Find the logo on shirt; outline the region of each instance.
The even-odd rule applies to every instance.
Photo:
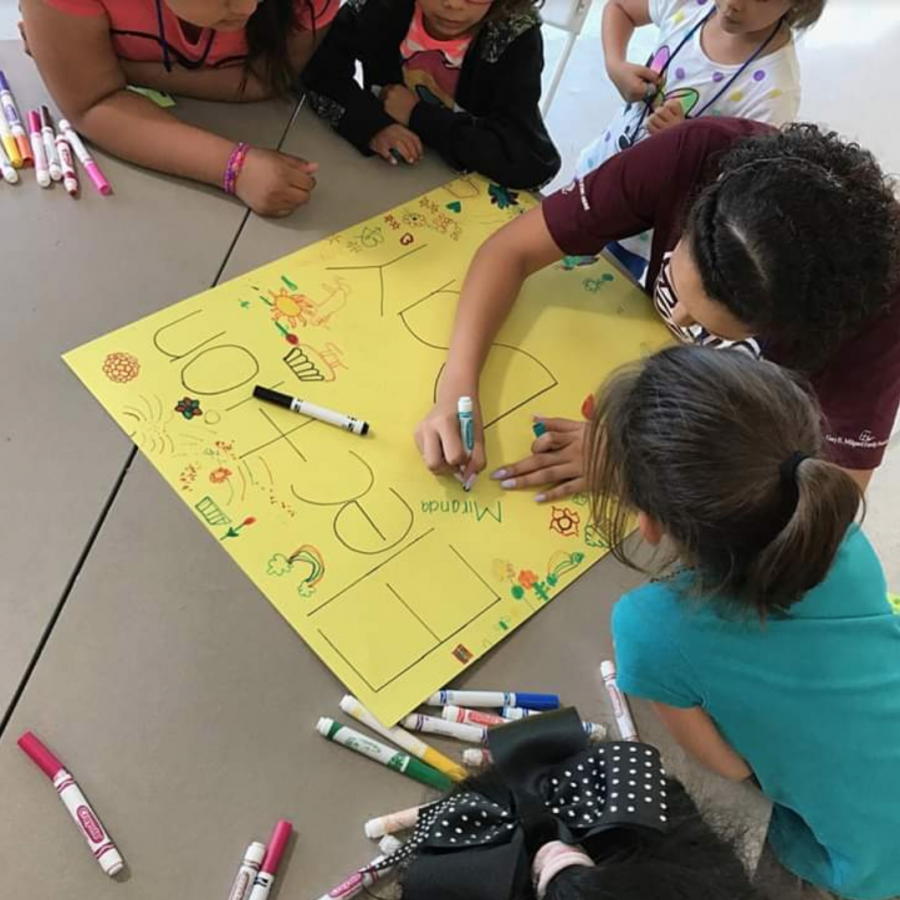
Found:
[[[826,439],[829,443],[840,446],[856,449],[879,449],[885,447],[889,442],[889,438],[880,440],[869,430],[864,430],[860,433],[858,438],[851,438],[843,435],[827,434]]]

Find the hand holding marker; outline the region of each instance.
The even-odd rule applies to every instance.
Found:
[[[470,458],[475,448],[474,402],[471,396],[461,396],[458,400],[458,414],[460,430],[460,438],[467,457]],[[473,474],[467,480],[463,480],[461,474],[459,478],[465,491],[470,491],[478,474]]]

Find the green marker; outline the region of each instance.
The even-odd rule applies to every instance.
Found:
[[[321,717],[317,724],[317,731],[327,739],[355,751],[421,783],[441,791],[447,791],[455,785],[452,779],[423,762],[405,753],[398,751],[328,717]]]
[[[532,429],[535,437],[541,437],[547,431],[547,427],[545,423],[541,421],[538,421],[533,424]]]

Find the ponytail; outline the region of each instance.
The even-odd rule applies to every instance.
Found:
[[[747,594],[755,598],[761,617],[771,608],[786,608],[824,580],[848,529],[855,519],[863,498],[861,490],[853,478],[836,465],[821,459],[806,457],[797,462],[793,469],[792,484],[785,484],[785,489],[792,489],[796,494],[796,506],[787,523],[769,544],[758,553],[747,574]]]

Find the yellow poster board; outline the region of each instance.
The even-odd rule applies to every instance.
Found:
[[[530,493],[505,492],[484,473],[468,495],[453,478],[437,479],[425,469],[413,441],[414,426],[432,405],[464,276],[475,250],[494,230],[536,204],[531,197],[502,189],[478,177],[467,177],[71,351],[64,359],[209,531],[338,678],[385,723],[393,723],[499,642],[606,552],[589,520],[585,497],[539,506]],[[496,467],[530,452],[533,413],[578,417],[582,402],[612,368],[660,347],[669,340],[645,296],[605,262],[569,258],[530,280],[492,350],[481,383],[489,465]],[[369,421],[372,431],[364,438],[252,398],[257,384]]]

